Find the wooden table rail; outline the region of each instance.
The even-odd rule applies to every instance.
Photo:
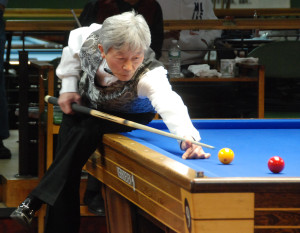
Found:
[[[164,20],[164,30],[208,30],[212,29],[225,30],[241,30],[258,29],[263,30],[286,29],[300,29],[300,18],[294,19],[238,19],[226,20],[222,19],[216,20]],[[75,20],[6,20],[6,31],[68,31],[74,29],[76,24]]]
[[[194,30],[201,29],[205,30],[209,29],[228,30],[245,30],[258,29],[263,30],[286,29],[300,29],[300,19],[233,19],[229,20],[225,19],[218,19],[214,20],[164,20],[164,30]]]
[[[75,28],[76,23],[75,20],[6,20],[6,31],[21,32],[38,31],[42,32],[51,31],[69,31]]]
[[[256,12],[258,17],[275,17],[294,16],[299,17],[300,15],[300,9],[298,8],[263,8],[259,9],[216,9],[214,10],[215,14],[218,18],[223,18],[227,16],[240,17],[244,18],[248,17],[249,18],[253,18],[254,12],[255,10]]]
[[[66,18],[73,19],[73,16],[70,9],[65,8],[65,9],[42,8],[8,8],[5,10],[4,17],[7,18],[12,18],[16,19],[25,18],[40,18],[38,19],[45,18],[54,18],[52,19],[61,18]],[[73,9],[77,17],[81,14],[82,10],[83,9]]]

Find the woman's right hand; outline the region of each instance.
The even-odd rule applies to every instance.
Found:
[[[74,103],[80,104],[81,100],[80,102],[81,97],[78,93],[74,92],[66,92],[61,94],[58,99],[58,103],[62,111],[66,114],[74,114],[74,110],[73,112],[71,104]]]

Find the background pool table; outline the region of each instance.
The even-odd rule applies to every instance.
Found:
[[[207,160],[182,160],[180,151],[176,140],[138,130],[121,135],[104,135],[104,149],[101,154],[97,152],[91,157],[86,167],[89,172],[105,184],[108,221],[110,232],[119,232],[115,225],[122,226],[122,232],[133,232],[130,226],[124,227],[128,221],[134,217],[125,218],[117,214],[124,213],[124,205],[118,206],[112,196],[119,195],[123,203],[133,203],[138,209],[157,220],[164,225],[165,232],[204,232],[241,233],[254,232],[258,233],[275,232],[296,232],[300,230],[300,172],[298,168],[300,160],[298,156],[300,146],[298,142],[300,137],[300,120],[260,120],[194,120],[193,123],[200,132],[204,143],[215,146],[215,150],[207,149],[213,156]],[[285,160],[286,166],[282,173],[274,174],[268,170],[267,161],[272,155],[279,155]],[[224,147],[230,147],[235,153],[235,160],[229,165],[222,165],[217,158],[217,151]],[[166,128],[161,121],[154,121],[151,126],[157,128]]]
[[[6,60],[6,62],[13,61],[19,61],[19,51],[23,50],[23,45],[25,50],[28,52],[28,60],[49,61],[51,61],[59,57],[61,57],[63,46],[64,45],[39,39],[34,37],[29,36],[25,36],[23,39],[21,36],[14,36],[10,35],[11,39],[6,42],[6,48],[4,56],[4,60]]]

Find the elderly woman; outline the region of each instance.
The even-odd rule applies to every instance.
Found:
[[[99,145],[103,133],[125,132],[133,130],[132,128],[90,116],[73,113],[70,104],[74,102],[143,124],[149,123],[153,119],[155,112],[159,113],[171,132],[177,135],[191,139],[200,140],[200,136],[197,130],[193,127],[186,107],[179,96],[172,90],[167,78],[167,71],[155,58],[154,52],[149,48],[151,40],[149,28],[143,17],[132,12],[128,12],[107,18],[102,25],[96,24],[71,31],[68,47],[64,48],[61,62],[57,69],[57,74],[62,80],[62,86],[58,102],[64,114],[59,134],[57,149],[54,161],[38,185],[18,208],[10,216],[24,225],[29,226],[35,213],[40,207],[43,202],[49,205],[45,232],[66,233],[78,233],[80,216],[79,207],[79,189],[81,170],[86,161]],[[201,147],[186,141],[179,144],[184,151],[182,158],[207,158],[211,155],[204,152]]]

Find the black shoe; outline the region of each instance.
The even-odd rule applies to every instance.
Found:
[[[30,207],[32,200],[31,198],[26,198],[24,202],[23,202],[18,206],[16,210],[14,210],[10,216],[13,219],[19,223],[27,228],[31,228],[30,227],[36,211],[34,210]]]
[[[11,157],[11,153],[9,149],[5,147],[1,142],[0,144],[0,159],[10,159]]]
[[[104,201],[101,195],[99,194],[95,196],[88,204],[88,211],[89,211],[94,214],[100,216],[105,216],[105,210]]]

